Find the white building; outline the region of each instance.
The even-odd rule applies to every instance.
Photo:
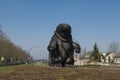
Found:
[[[119,53],[115,55],[114,60],[115,63],[120,64],[120,53]]]

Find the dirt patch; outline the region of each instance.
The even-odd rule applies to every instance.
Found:
[[[50,68],[52,67],[47,67],[31,66],[24,66],[26,67],[21,67],[15,68],[12,72],[8,73],[4,73],[0,74],[0,80],[120,80],[120,70],[112,70],[108,67],[87,67],[71,68],[60,68],[56,67]]]

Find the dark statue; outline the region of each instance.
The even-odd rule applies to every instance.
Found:
[[[56,31],[55,31],[53,36],[52,37],[50,42],[48,46],[49,56],[49,65],[51,66],[56,65],[60,65],[64,67],[66,65],[74,65],[74,50],[76,53],[80,53],[81,50],[80,45],[74,42],[73,41],[71,33],[71,26],[69,24],[61,23],[63,24],[59,24],[56,29]]]

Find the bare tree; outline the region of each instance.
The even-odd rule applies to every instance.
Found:
[[[81,51],[82,56],[83,55],[87,53],[87,49],[86,48],[82,48]]]
[[[2,25],[0,23],[0,39],[1,41],[8,40],[10,39],[5,35],[5,34],[2,29]]]
[[[9,63],[11,58],[13,62],[14,59],[14,63],[16,61],[17,63],[18,59],[20,61],[22,61],[28,58],[28,57],[31,58],[26,52],[27,51],[25,51],[20,47],[15,45],[5,34],[2,29],[1,24],[0,27],[0,64],[1,62],[1,57],[4,57],[5,59],[5,63]]]
[[[86,48],[82,48],[81,50],[80,59],[84,59],[83,58],[87,53],[87,49]]]
[[[1,26],[1,23],[0,25],[0,40],[3,38],[3,34]]]
[[[113,42],[109,45],[108,50],[110,52],[117,53],[119,50],[119,44],[117,42]]]

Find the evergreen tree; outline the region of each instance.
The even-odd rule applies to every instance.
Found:
[[[100,62],[101,61],[101,57],[99,51],[99,50],[96,43],[95,42],[94,49],[92,52],[91,56],[90,57],[90,61]]]

